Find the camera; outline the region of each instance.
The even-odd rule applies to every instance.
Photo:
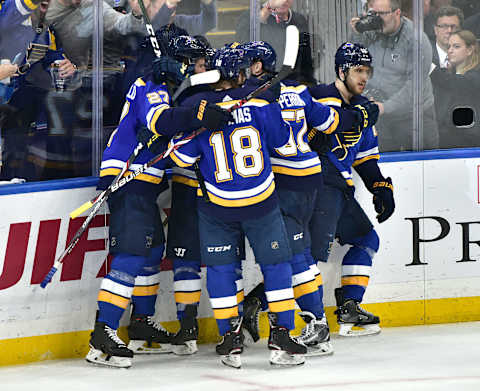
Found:
[[[367,31],[381,31],[383,28],[383,20],[374,10],[369,10],[366,15],[362,16],[359,21],[355,24],[355,28],[359,33],[363,33]]]

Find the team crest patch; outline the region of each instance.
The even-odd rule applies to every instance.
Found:
[[[153,238],[150,236],[146,236],[146,248],[151,248],[153,243]]]
[[[277,241],[273,241],[272,243],[271,241],[271,248],[274,250],[279,249],[279,243]]]

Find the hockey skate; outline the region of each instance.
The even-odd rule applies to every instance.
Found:
[[[242,317],[235,317],[230,319],[231,329],[222,337],[222,341],[216,346],[216,350],[217,354],[222,355],[221,360],[223,364],[239,369],[241,366],[241,359],[240,355],[243,351],[243,335],[241,331]]]
[[[242,325],[242,332],[244,336],[244,345],[247,346],[252,345],[260,339],[259,332],[259,320],[261,305],[261,301],[256,297],[246,297],[244,301],[244,315]]]
[[[102,322],[96,322],[90,340],[90,349],[86,357],[86,361],[90,363],[95,364],[121,368],[128,368],[132,365],[133,351],[127,348],[124,342],[117,336],[117,331],[111,328]]]
[[[128,334],[130,341],[127,348],[131,349],[135,354],[151,354],[168,353],[172,352],[171,340],[173,335],[165,330],[158,322],[155,322],[151,316],[132,314],[128,328]]]
[[[284,327],[277,325],[277,315],[274,313],[268,313],[268,316],[270,324],[270,334],[268,342],[268,347],[271,351],[270,358],[270,364],[277,366],[294,366],[304,364],[305,360],[304,356],[307,352],[307,347],[302,343],[291,337],[289,330]]]
[[[329,327],[325,316],[321,319],[317,319],[312,313],[305,311],[299,313],[306,324],[297,340],[307,346],[307,352],[304,356],[320,356],[333,354],[333,348],[330,341]]]
[[[335,294],[337,305],[337,309],[335,313],[337,316],[337,321],[340,327],[339,335],[345,337],[350,337],[370,335],[374,335],[380,333],[381,329],[379,326],[380,321],[379,317],[372,314],[366,311],[356,302],[352,299],[345,300],[343,296],[343,292],[342,288],[335,288]],[[353,327],[360,328],[360,330],[354,330]]]
[[[187,305],[183,317],[180,321],[180,329],[174,336],[172,342],[172,350],[175,355],[190,355],[196,353],[198,350],[197,344],[198,334],[198,323],[196,317],[197,313],[197,309],[196,305]]]

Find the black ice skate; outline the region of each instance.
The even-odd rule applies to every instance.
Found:
[[[335,313],[337,316],[337,321],[340,326],[339,335],[346,337],[372,335],[382,332],[379,326],[380,321],[379,317],[372,314],[366,311],[356,302],[352,299],[345,300],[343,296],[343,292],[342,288],[335,288],[335,294],[337,305],[337,309]],[[360,330],[352,330],[353,326],[362,329]]]
[[[307,347],[302,343],[291,337],[289,330],[284,327],[277,325],[277,315],[274,313],[268,313],[268,316],[270,324],[270,334],[268,342],[268,347],[271,351],[270,358],[270,362],[272,365],[287,366],[292,366],[304,364],[305,360],[304,356],[307,352]]]
[[[307,346],[307,352],[304,356],[316,356],[329,355],[333,354],[333,348],[330,341],[330,336],[329,327],[325,316],[318,320],[312,313],[305,311],[299,313],[306,324],[297,340]]]
[[[172,343],[172,349],[174,354],[181,355],[190,355],[196,353],[198,350],[197,344],[198,334],[198,323],[196,318],[197,314],[197,305],[186,305],[183,318],[180,321],[180,329],[173,338]]]
[[[132,314],[128,328],[128,335],[130,340],[128,347],[136,354],[149,354],[168,353],[172,352],[171,342],[173,335],[165,330],[158,322],[153,321],[153,317],[145,315],[138,315]]]
[[[90,340],[90,349],[86,357],[86,361],[95,364],[123,368],[129,368],[132,363],[133,353],[117,335],[117,331],[111,328],[102,322],[96,322]]]
[[[247,346],[251,345],[256,342],[260,339],[259,332],[259,319],[261,307],[261,301],[256,297],[246,297],[244,301],[244,313],[242,325],[242,330],[244,337],[244,344]]]
[[[216,350],[217,354],[222,355],[221,360],[223,364],[236,368],[241,368],[241,360],[240,355],[243,351],[243,335],[241,331],[242,317],[235,317],[230,319],[230,323],[231,329],[222,337],[222,341],[216,346]]]

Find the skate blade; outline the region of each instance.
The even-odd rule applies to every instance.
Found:
[[[308,357],[325,356],[332,355],[334,352],[332,344],[329,342],[323,342],[325,343],[320,343],[314,346],[308,346],[307,344],[307,352],[304,357]]]
[[[184,345],[172,345],[172,350],[174,354],[179,355],[191,355],[197,352],[198,350],[197,344],[195,340],[191,340],[193,341],[186,341]]]
[[[270,354],[270,363],[272,366],[281,367],[297,366],[305,363],[305,359],[304,355],[298,355],[300,354],[292,355],[285,351],[279,350],[272,350]]]
[[[222,355],[221,357],[221,361],[224,365],[239,369],[241,368],[241,358],[240,354],[230,354],[228,355]]]
[[[150,344],[146,341],[142,340],[130,340],[129,345],[128,343],[128,348],[134,352],[134,354],[163,354],[172,352],[172,348],[171,344],[165,343],[162,344],[154,342]]]
[[[130,368],[132,364],[132,359],[128,357],[110,356],[106,354],[99,350],[92,348],[91,347],[86,357],[86,361],[92,364],[110,367],[121,368]]]
[[[338,335],[342,337],[355,337],[373,335],[379,334],[382,331],[378,324],[369,324],[361,326],[356,326],[353,324],[341,324],[340,327],[339,333]]]

